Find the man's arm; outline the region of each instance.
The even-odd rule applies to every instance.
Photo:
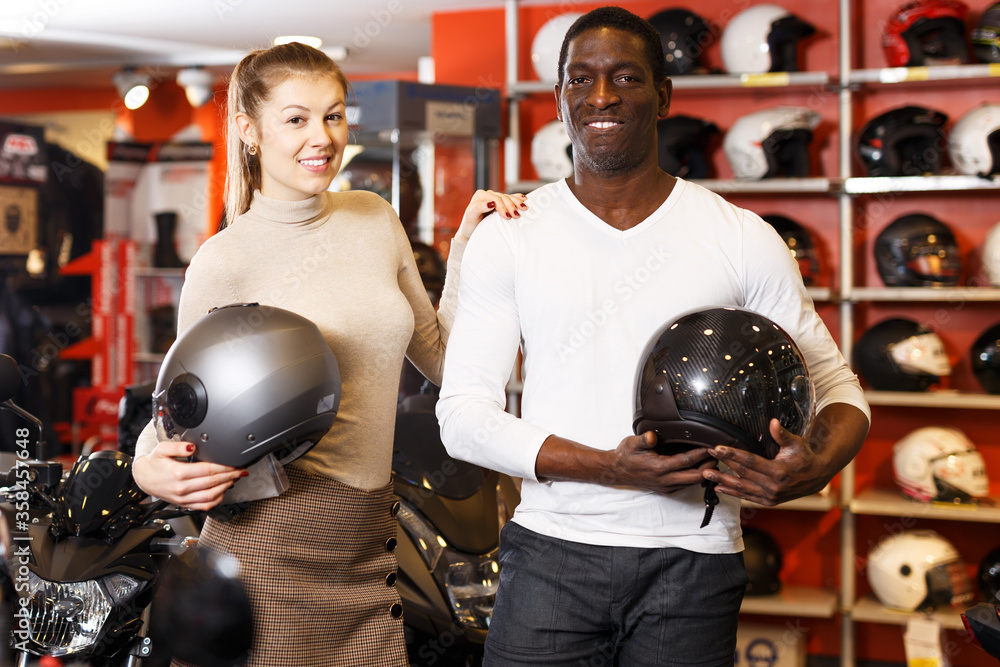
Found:
[[[683,453],[666,456],[655,451],[656,439],[654,432],[648,431],[641,435],[625,437],[615,450],[599,450],[553,435],[544,441],[536,460],[536,474],[539,481],[580,481],[612,486],[625,486],[666,493],[702,482],[704,472],[716,465],[716,461],[710,456],[707,449],[699,447]]]
[[[784,430],[776,420],[771,421],[771,435],[781,447],[773,461],[735,448],[718,446],[709,451],[713,456],[732,470],[732,475],[718,470],[706,470],[703,477],[717,483],[716,491],[767,506],[771,506],[818,492],[842,469],[851,461],[861,448],[869,429],[868,416],[857,407],[844,403],[830,403],[817,414],[808,442]]]

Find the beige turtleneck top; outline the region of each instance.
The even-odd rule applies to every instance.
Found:
[[[363,190],[341,193],[326,192],[304,201],[280,201],[255,193],[250,210],[201,246],[186,271],[178,312],[178,335],[212,308],[233,303],[257,302],[297,312],[315,322],[337,356],[342,379],[342,398],[334,426],[322,440],[293,464],[364,490],[382,487],[390,481],[393,434],[400,375],[404,355],[433,382],[440,385],[447,337],[455,315],[460,265],[465,243],[453,242],[449,256],[446,282],[437,312],[432,306],[418,272],[408,239],[392,207],[377,195]],[[156,445],[156,436],[150,423],[139,438],[136,455],[148,454]]]

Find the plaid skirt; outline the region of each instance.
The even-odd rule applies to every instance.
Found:
[[[251,602],[254,618],[253,650],[245,667],[334,666],[405,667],[408,663],[403,634],[402,605],[394,585],[397,566],[395,557],[397,500],[390,485],[368,492],[325,477],[311,474],[293,466],[286,469],[291,487],[278,497],[254,502],[232,521],[207,520],[198,544],[235,554],[241,564],[241,577]]]

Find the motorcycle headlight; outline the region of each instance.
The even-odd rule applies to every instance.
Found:
[[[406,502],[402,502],[397,517],[402,527],[412,539],[422,557],[446,594],[456,619],[462,624],[471,627],[487,629],[489,625],[499,579],[498,549],[484,555],[462,553],[449,546],[444,537]]]
[[[140,582],[124,574],[114,574],[104,578],[99,582],[95,580],[76,582],[53,582],[45,580],[29,571],[26,609],[29,615],[29,637],[50,655],[59,656],[80,652],[92,646],[98,640],[101,630],[111,613],[113,604],[119,604],[133,596],[141,587]]]
[[[445,588],[454,613],[462,624],[472,627],[487,629],[490,623],[495,598],[499,582],[499,564],[497,560],[497,550],[485,555],[479,556],[464,554],[449,549],[444,552],[448,563],[444,576]]]
[[[429,569],[434,570],[443,551],[449,545],[437,531],[418,515],[408,503],[401,502],[397,518],[404,530],[409,534]]]

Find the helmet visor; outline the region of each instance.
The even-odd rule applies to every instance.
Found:
[[[934,609],[948,606],[959,607],[971,602],[973,598],[971,581],[961,560],[956,560],[940,564],[928,570],[925,575],[928,594],[920,607]]]
[[[939,484],[950,488],[952,497],[960,499],[977,498],[986,498],[989,492],[987,476],[983,457],[979,451],[967,451],[938,457],[932,461],[933,473]]]
[[[957,284],[960,276],[961,268],[960,252],[957,246],[951,245],[924,245],[911,247],[907,253],[904,262],[905,268],[913,275],[924,281],[952,284]]]
[[[166,399],[167,392],[164,390],[154,392],[152,399],[154,426],[158,441],[181,441],[182,439],[171,413],[169,405]]]

